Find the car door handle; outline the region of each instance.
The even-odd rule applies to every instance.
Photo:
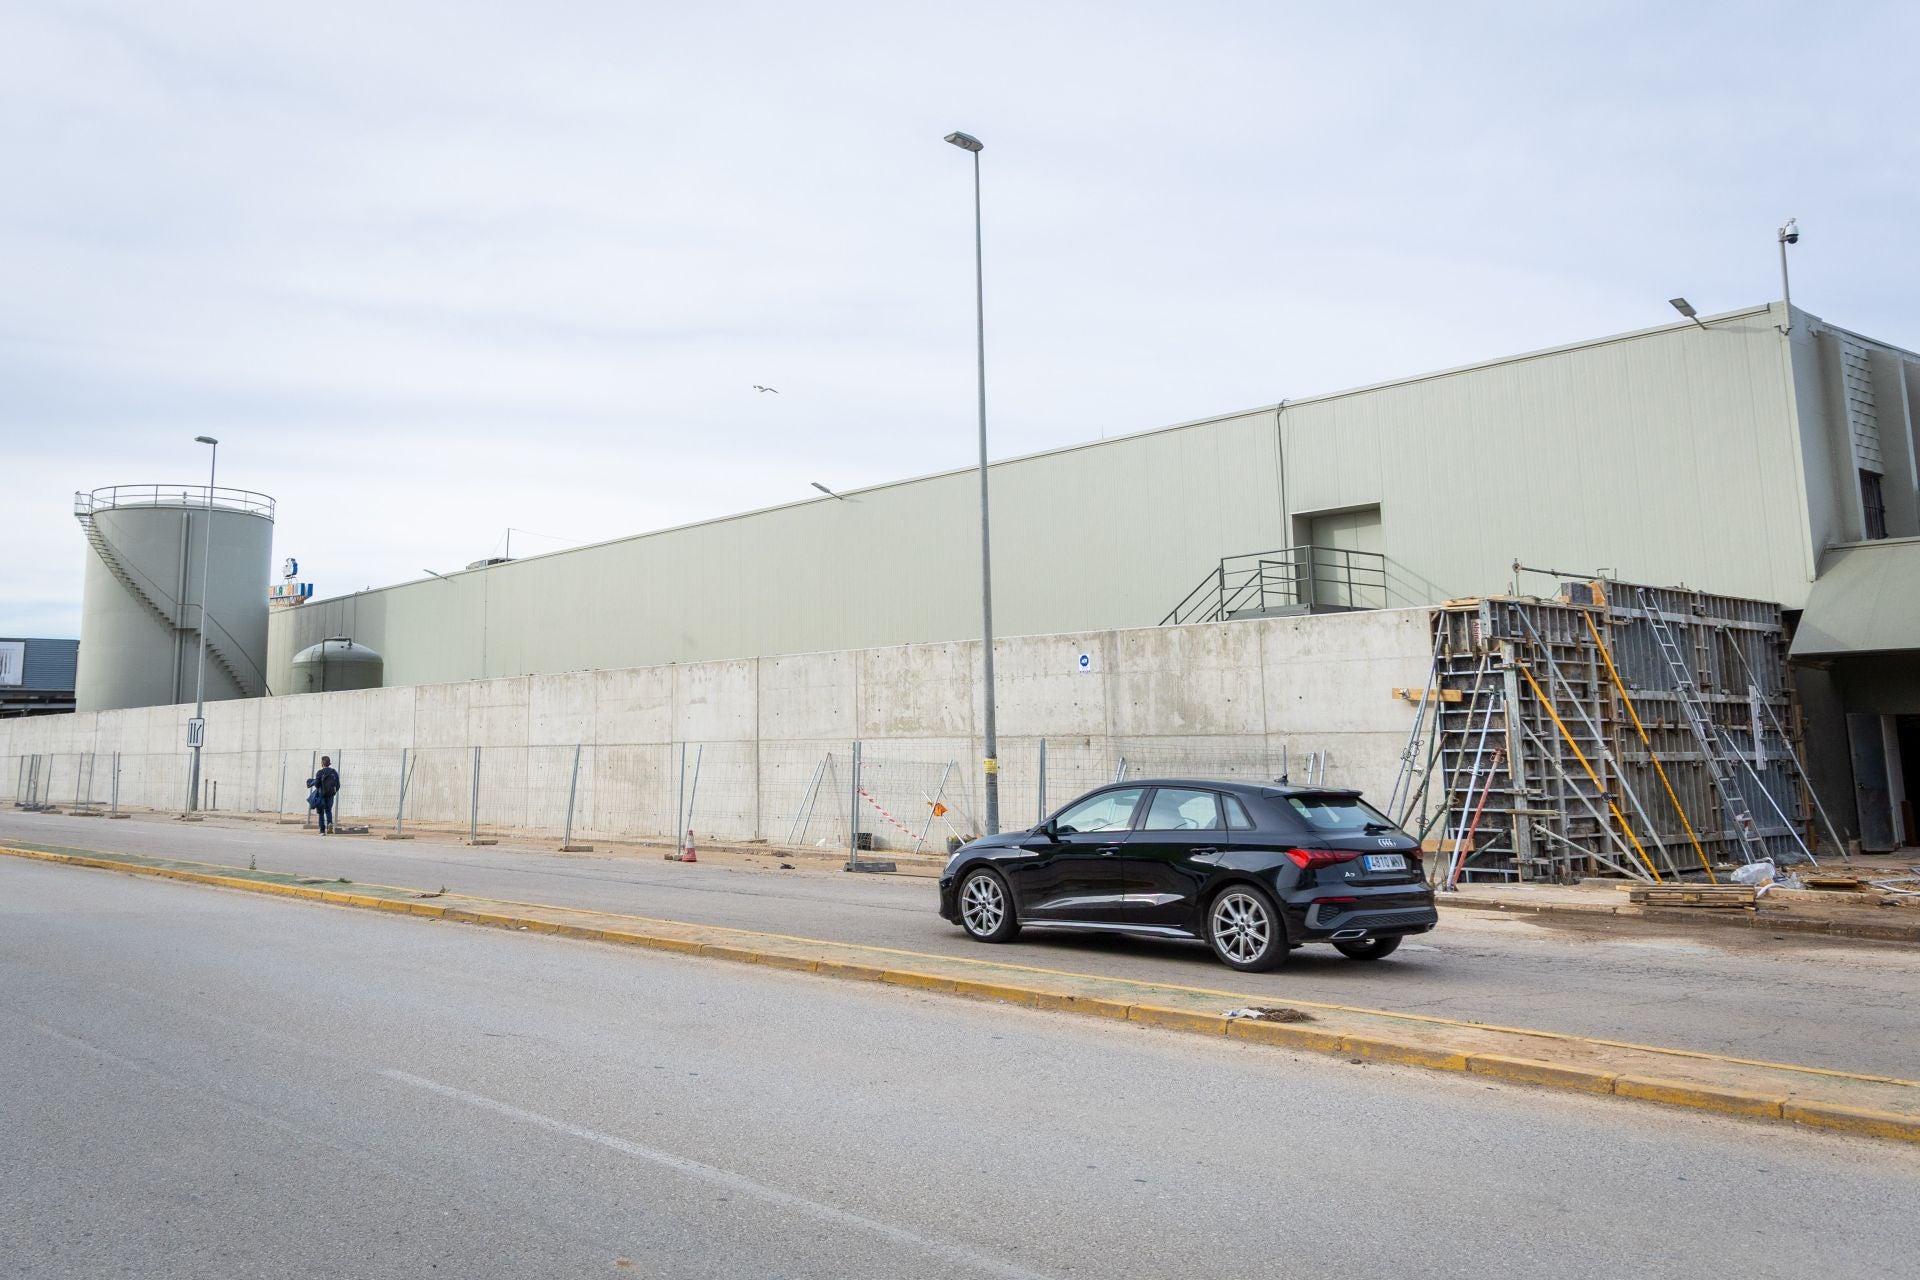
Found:
[[[1214,855],[1220,852],[1219,848],[1211,847],[1198,847],[1188,851],[1190,856]]]
[[[1110,857],[1116,855],[1122,847],[1118,844],[1098,846],[1098,851],[1102,857]]]

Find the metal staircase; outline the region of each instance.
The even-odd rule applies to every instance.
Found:
[[[1277,550],[1223,558],[1187,596],[1160,620],[1161,626],[1385,607],[1387,590],[1386,556],[1338,547],[1302,545]]]
[[[74,513],[91,547],[120,584],[133,594],[155,619],[171,631],[192,631],[179,617],[179,606],[166,593],[149,583],[143,584],[121,559],[94,517],[91,495],[76,493]],[[233,661],[209,634],[206,638],[206,654],[245,697],[259,696],[264,688],[264,681],[258,686],[240,674]],[[226,634],[215,619],[208,617],[211,628]]]

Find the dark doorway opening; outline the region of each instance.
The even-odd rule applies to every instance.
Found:
[[[1920,714],[1894,716],[1900,760],[1900,780],[1905,785],[1895,796],[1897,831],[1906,847],[1920,846]]]

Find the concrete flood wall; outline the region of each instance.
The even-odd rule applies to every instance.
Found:
[[[298,814],[315,757],[332,754],[346,778],[341,807],[354,819],[391,826],[399,804],[405,763],[405,821],[468,823],[473,805],[475,748],[479,749],[478,823],[483,829],[559,832],[573,791],[575,836],[662,836],[673,830],[678,795],[691,789],[693,826],[702,837],[843,845],[851,806],[850,743],[863,743],[861,826],[881,848],[906,848],[924,831],[932,844],[980,829],[981,698],[978,642],[950,642],[210,703],[203,768],[216,809]],[[1003,826],[1029,825],[1041,811],[1041,742],[1046,742],[1045,800],[1051,807],[1114,777],[1124,759],[1128,774],[1272,775],[1287,759],[1297,780],[1310,753],[1321,753],[1328,781],[1386,795],[1412,722],[1413,707],[1390,697],[1393,686],[1422,686],[1431,660],[1427,610],[1402,610],[1011,638],[996,644]],[[14,802],[37,769],[39,798],[61,805],[110,800],[113,753],[119,753],[121,805],[177,811],[185,800],[189,706],[165,707],[0,721],[0,800]],[[953,811],[935,822],[929,802],[936,795]]]

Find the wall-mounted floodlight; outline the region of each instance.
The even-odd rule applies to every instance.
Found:
[[[1677,297],[1669,300],[1671,306],[1683,316],[1687,318],[1703,329],[1707,327],[1704,322],[1700,320],[1693,305],[1685,297]]]
[[[818,490],[824,494],[837,500],[845,501],[846,499],[826,486],[818,482],[811,482],[812,487]]]
[[[430,569],[423,569],[423,572],[435,578],[445,580],[447,576]]]

